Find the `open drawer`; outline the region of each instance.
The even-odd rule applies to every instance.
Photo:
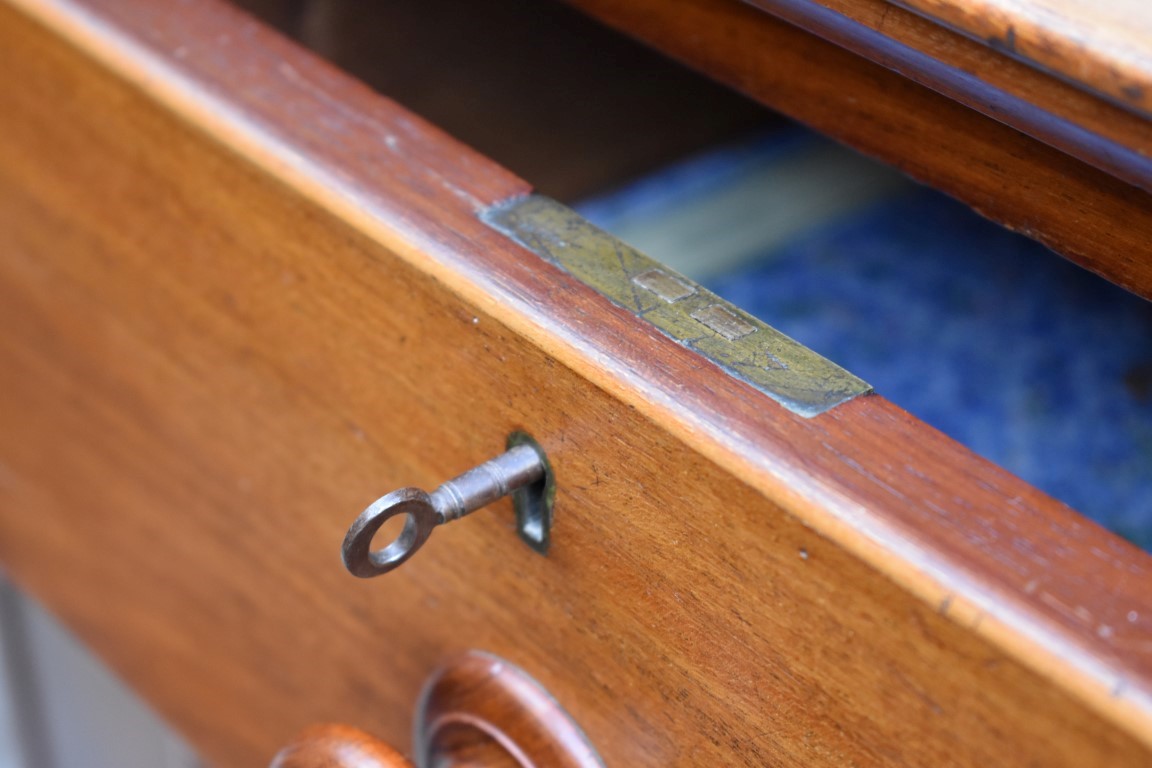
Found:
[[[20,1],[0,9],[0,348],[0,560],[18,582],[58,613],[217,765],[261,765],[299,728],[316,721],[346,721],[404,746],[419,685],[443,657],[472,648],[498,654],[535,676],[576,720],[608,765],[1146,765],[1152,757],[1152,558],[857,386],[819,369],[806,380],[747,381],[579,278],[579,269],[522,244],[605,240],[562,212],[517,240],[498,212],[537,203],[528,184],[225,3],[130,0]],[[543,558],[516,539],[509,505],[445,528],[412,560],[381,580],[355,581],[341,567],[338,548],[349,522],[370,499],[404,484],[428,488],[496,454],[513,431],[528,431],[544,446],[558,481],[552,547]],[[729,334],[709,327],[696,348]]]

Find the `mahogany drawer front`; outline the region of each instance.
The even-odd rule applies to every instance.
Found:
[[[482,223],[481,210],[529,191],[524,183],[225,5],[139,2],[24,2],[0,11],[0,225],[0,562],[57,612],[219,765],[260,765],[310,721],[346,721],[404,745],[419,684],[442,657],[473,647],[507,657],[541,682],[573,716],[610,765],[905,765],[950,764],[1137,765],[1147,763],[1152,610],[1148,557],[935,434],[878,397],[859,398],[809,420],[789,413]],[[559,484],[552,552],[541,558],[515,538],[507,504],[440,531],[415,559],[381,580],[355,581],[340,567],[339,543],[351,518],[381,492],[404,485],[430,487],[496,453],[512,430],[528,430],[546,447]]]

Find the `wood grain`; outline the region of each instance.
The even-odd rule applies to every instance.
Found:
[[[589,13],[767,104],[869,155],[896,166],[914,178],[956,197],[993,221],[1038,240],[1064,256],[1149,299],[1152,292],[1152,196],[879,65],[863,60],[838,46],[734,0],[569,0]]]
[[[1133,113],[884,0],[749,0],[753,5],[881,65],[1092,166],[1146,191],[1152,191],[1152,125],[1145,117]]]
[[[74,627],[217,765],[259,765],[308,722],[366,724],[403,746],[420,683],[446,654],[479,647],[514,661],[560,700],[610,765],[987,765],[1004,761],[1060,766],[1148,764],[1152,681],[1152,572],[1150,558],[876,398],[862,398],[811,421],[793,416],[483,226],[478,208],[527,190],[522,182],[222,4],[112,1],[25,3],[0,15],[0,237],[0,559],[16,578]],[[544,559],[517,541],[506,505],[451,526],[386,581],[357,582],[342,571],[338,545],[352,517],[383,490],[434,484],[490,456],[512,429],[528,429],[546,446],[559,483],[553,551]]]
[[[899,4],[952,27],[999,50],[1031,63],[1091,90],[1108,96],[1131,109],[1152,115],[1152,7],[1141,0],[1098,0],[1092,3],[1080,3],[1073,0],[897,0]]]

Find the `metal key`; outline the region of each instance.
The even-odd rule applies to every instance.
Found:
[[[551,487],[547,462],[539,448],[528,437],[513,435],[512,443],[518,442],[505,453],[443,484],[431,494],[416,488],[405,488],[386,494],[363,511],[351,525],[343,541],[342,554],[345,567],[354,577],[369,578],[389,572],[410,558],[427,540],[436,526],[456,520],[511,493],[537,486],[536,509],[529,509],[533,500],[525,499],[517,508],[518,526],[522,538],[539,551],[547,549],[550,520]],[[373,537],[387,520],[402,514],[407,516],[402,531],[396,539],[383,548],[373,551],[371,545]]]

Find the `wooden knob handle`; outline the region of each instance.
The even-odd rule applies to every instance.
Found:
[[[472,651],[458,657],[440,669],[427,683],[418,704],[414,747],[421,768],[603,768],[603,763],[573,720],[539,684],[520,669],[493,655]],[[274,758],[270,768],[413,768],[412,764],[387,744],[364,732],[346,725],[319,725],[308,728]]]
[[[358,729],[346,725],[329,724],[309,727],[276,755],[270,768],[414,768],[411,763],[386,743]]]
[[[603,764],[581,730],[546,690],[519,668],[491,654],[470,651],[449,662],[428,680],[418,705],[414,747],[419,764],[430,768],[515,766],[519,768],[603,768]]]

